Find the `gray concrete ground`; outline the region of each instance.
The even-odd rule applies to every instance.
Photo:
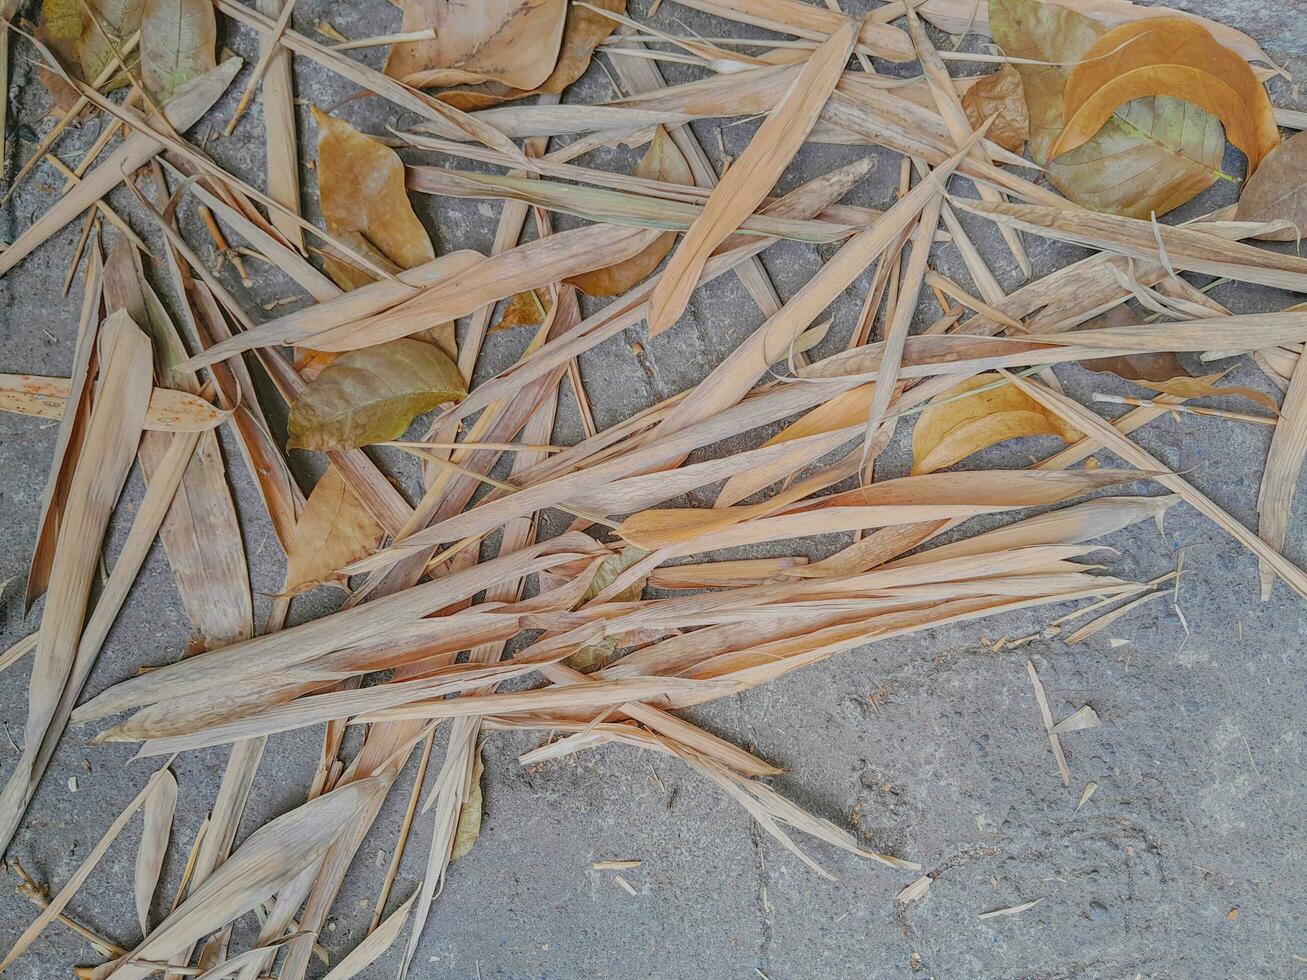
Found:
[[[867,845],[917,859],[937,877],[928,899],[902,910],[893,895],[912,878],[815,844],[811,850],[839,879],[823,882],[759,831],[739,808],[676,763],[614,747],[525,771],[514,760],[535,738],[498,733],[486,743],[486,818],[480,843],[453,870],[428,924],[415,966],[417,977],[934,977],[1279,977],[1307,975],[1307,836],[1302,827],[1307,699],[1303,606],[1281,585],[1267,605],[1257,601],[1255,561],[1213,525],[1183,505],[1169,511],[1163,530],[1146,523],[1110,537],[1112,573],[1146,579],[1173,568],[1183,548],[1186,573],[1178,604],[1152,603],[1077,648],[1053,639],[994,654],[985,640],[1032,632],[1056,613],[1046,610],[948,628],[867,648],[691,713],[696,721],[786,767],[776,787],[816,813],[851,825]],[[640,326],[582,358],[581,368],[601,427],[698,380],[762,320],[736,279],[726,277],[699,292],[684,323],[651,343]],[[127,745],[88,747],[86,729],[67,735],[11,852],[38,878],[61,885],[146,776]],[[79,301],[60,294],[77,229],[71,226],[0,282],[0,371],[67,375]],[[0,581],[17,575],[0,604],[0,648],[35,628],[40,609],[24,619],[19,597],[56,427],[51,423],[0,415]],[[1269,436],[1263,428],[1189,416],[1153,423],[1138,440],[1250,525]],[[92,692],[182,651],[189,632],[163,552],[154,549],[89,683]],[[363,937],[412,776],[411,766],[352,871],[322,941],[336,958]],[[1307,11],[1298,0],[1187,0],[1182,6],[1244,28],[1301,79],[1307,71]],[[130,886],[137,829],[129,829],[71,905],[72,915],[123,945],[137,941]],[[301,801],[318,749],[316,732],[274,737],[241,834]],[[175,841],[160,895],[172,896],[183,859],[212,799],[227,752],[218,749],[187,754],[174,765],[181,787]],[[282,581],[277,546],[240,459],[224,438],[261,613]],[[426,198],[416,203],[440,250],[490,246],[497,208]],[[1027,657],[1039,668],[1055,717],[1092,704],[1104,726],[1066,739],[1073,784],[1060,785],[1026,673]],[[45,127],[46,98],[19,42],[12,65],[9,156],[24,157]],[[398,13],[382,0],[347,5],[301,0],[293,21],[304,30],[324,16],[350,37],[397,29]],[[94,958],[83,942],[56,926],[11,971],[16,978],[52,978]],[[233,137],[208,144],[223,165],[257,183],[263,168],[261,115],[256,103]],[[0,771],[11,768],[23,730],[27,663],[11,668],[0,687]],[[0,238],[10,240],[53,201],[60,180],[43,168],[0,214]],[[823,250],[786,244],[763,256],[782,296],[789,296],[817,269]],[[353,94],[352,86],[304,62],[295,66],[305,135],[309,102],[329,108]],[[1269,289],[1224,285],[1213,294],[1238,312],[1283,308],[1294,298]],[[866,151],[808,146],[783,182],[784,188]],[[0,879],[0,947],[8,948],[35,912]],[[879,152],[879,166],[848,200],[883,206],[897,179],[897,160]],[[988,451],[968,466],[1025,465],[1054,446],[1029,440]],[[344,103],[340,114],[376,133],[399,114],[378,99]],[[657,20],[709,35],[741,30],[667,2]],[[228,279],[250,308],[296,292],[277,272],[260,269],[252,295]],[[835,304],[831,345],[843,344],[867,286],[866,276]],[[1072,395],[1125,389],[1108,377],[1070,368],[1057,372]],[[482,371],[503,367],[525,341],[514,332],[490,338]],[[143,489],[132,475],[105,554],[114,556]],[[971,226],[1006,285],[1015,286],[1011,260],[987,227]],[[427,829],[421,819],[395,896],[416,888]],[[1081,253],[1030,239],[1038,275]],[[630,895],[592,861],[639,858]],[[593,68],[569,98],[593,102],[611,93],[606,75]],[[906,425],[880,465],[885,477],[907,472]],[[319,616],[339,600],[323,593],[295,602],[294,621]],[[96,123],[74,128],[60,148],[70,161],[96,137]],[[253,61],[254,36],[225,24],[220,42]],[[1181,212],[1186,218],[1231,199],[1234,189],[1221,185]],[[556,442],[579,437],[575,406],[564,397]],[[721,127],[726,153],[739,154],[754,126]],[[1272,89],[1279,104],[1307,109],[1298,87],[1278,80]],[[1228,380],[1273,390],[1255,368],[1241,360]],[[954,250],[937,247],[936,266],[968,282]],[[1043,899],[1021,915],[980,920],[980,912]],[[194,135],[221,128],[233,106],[227,97]],[[698,127],[707,152],[720,163],[716,124]],[[1287,551],[1301,564],[1307,547],[1296,520]],[[318,464],[298,452],[292,462],[308,487]],[[110,198],[147,235],[132,202],[120,191]],[[413,490],[413,468],[388,455],[383,460]],[[623,150],[599,165],[626,169],[634,156]],[[392,975],[394,950],[366,975]],[[1099,789],[1081,809],[1076,804],[1089,781]],[[315,198],[313,174],[305,172],[306,206]],[[938,314],[927,298],[920,319]]]

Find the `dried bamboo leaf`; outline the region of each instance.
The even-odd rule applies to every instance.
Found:
[[[158,778],[145,801],[144,808],[142,837],[136,860],[134,884],[136,912],[143,936],[150,932],[148,921],[151,903],[158,883],[171,834],[173,818],[178,794],[177,782],[170,770],[165,767],[163,776]]]
[[[267,65],[260,93],[264,116],[267,184],[269,195],[284,207],[296,214],[300,213],[299,160],[290,54],[278,44]],[[300,225],[274,209],[269,216],[270,222],[293,249],[304,250],[303,233]],[[291,0],[257,0],[258,12],[276,19]]]
[[[409,338],[402,338],[344,354],[327,366],[315,380],[308,384],[290,408],[288,447],[323,451],[352,449],[364,445],[399,438],[416,416],[467,393],[456,365],[436,346]]]
[[[1265,89],[1242,57],[1219,43],[1202,25],[1183,17],[1165,17],[1122,25],[1103,34],[1083,55],[1066,80],[1063,112],[1067,123],[1049,151],[1050,160],[1087,143],[1122,104],[1141,98],[1167,96],[1200,106],[1223,122],[1228,140],[1247,154],[1249,175],[1256,171],[1262,159],[1280,143],[1279,130]]]
[[[384,922],[370,933],[367,937],[352,950],[325,976],[323,980],[350,980],[367,967],[391,947],[400,934],[409,916],[416,894],[415,893],[386,918]]]
[[[838,11],[793,0],[677,0],[683,5],[730,19],[801,37],[822,40],[842,27],[845,20]],[[860,26],[856,42],[859,51],[897,62],[912,61],[915,55],[911,42],[904,33],[868,17]],[[895,16],[901,15],[901,10],[894,9]]]
[[[432,28],[436,36],[431,40],[406,42],[394,45],[385,69],[386,74],[417,87],[441,87],[493,80],[515,88],[532,89],[543,83],[552,73],[558,59],[568,5],[566,0],[489,0],[473,7],[450,0],[405,0],[402,31]]]
[[[918,419],[913,430],[913,474],[924,474],[948,467],[981,450],[1010,439],[1033,435],[1055,435],[1070,444],[1083,436],[1022,392],[1007,385],[961,398],[957,396],[991,385],[1000,377],[995,374],[980,374],[937,397]]]
[[[399,269],[411,269],[435,259],[435,253],[427,233],[413,211],[404,186],[404,165],[393,149],[313,107],[313,115],[318,131],[318,178],[321,209],[329,232],[336,236],[356,233]],[[353,266],[329,257],[324,260],[329,275],[347,291],[375,280]]]
[[[221,409],[199,396],[169,388],[154,387],[151,392],[144,424],[144,429],[161,432],[199,432],[211,430],[229,419],[233,413]],[[0,411],[59,421],[64,417],[72,384],[71,379],[30,375],[0,374]]]
[[[1291,521],[1291,509],[1296,486],[1307,454],[1307,360],[1300,355],[1290,380],[1279,419],[1274,432],[1258,495],[1258,534],[1268,546],[1278,551],[1282,550]],[[1263,601],[1268,600],[1275,582],[1275,570],[1263,561],[1260,574]]]
[[[187,84],[213,70],[217,65],[215,56],[216,24],[213,5],[209,0],[144,0],[141,28],[140,50],[142,78],[149,94],[161,101],[168,101]]]
[[[365,508],[334,466],[329,466],[312,491],[287,546],[287,565],[284,591],[289,594],[305,591],[330,578],[346,565],[374,549],[383,535],[382,528]]]
[[[702,215],[695,221],[659,278],[650,299],[649,332],[652,337],[672,326],[681,316],[712,252],[720,245],[761,202],[804,141],[835,86],[852,51],[856,35],[856,22],[846,18],[810,57],[788,91],[711,194]]]

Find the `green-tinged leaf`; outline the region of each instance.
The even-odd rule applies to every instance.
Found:
[[[1049,152],[1063,129],[1063,94],[1069,74],[1066,64],[1076,62],[1107,30],[1106,26],[1061,5],[1031,0],[990,0],[989,19],[993,37],[1007,56],[1057,63],[1052,65],[1018,64],[1029,114],[1031,154],[1036,163],[1047,165],[1049,181],[1071,200],[1090,208],[1145,218],[1153,211],[1160,215],[1193,198],[1217,179],[1226,143],[1217,118],[1191,104],[1163,96],[1136,99],[1120,107],[1093,139],[1049,163]]]
[[[583,596],[582,604],[592,599],[614,582],[619,575],[650,553],[646,550],[635,546],[627,545],[619,553],[603,560]],[[588,673],[605,665],[621,643],[621,636],[608,636],[596,643],[585,646],[567,659],[566,664],[576,670]],[[641,579],[611,598],[612,602],[630,602],[640,600],[646,581]]]
[[[479,837],[484,809],[484,800],[482,786],[484,767],[482,753],[479,747],[476,752],[469,793],[461,808],[451,852],[451,861],[459,859],[469,853]]]
[[[338,574],[340,569],[370,552],[380,540],[383,529],[350,488],[336,467],[330,465],[313,489],[301,514],[287,547],[286,594],[295,594],[306,590]]]
[[[413,211],[405,189],[404,165],[393,149],[314,107],[313,112],[318,138],[318,178],[321,209],[329,232],[385,268],[409,269],[433,260],[435,255],[429,236]],[[324,261],[328,273],[344,289],[355,289],[374,280],[367,273],[343,262],[329,258]]]
[[[289,447],[324,451],[349,449],[399,437],[416,416],[447,402],[466,396],[465,384],[455,364],[435,346],[408,338],[401,338],[384,344],[347,352],[328,365],[292,405],[288,423]]]
[[[207,0],[145,0],[141,24],[140,52],[142,79],[150,94],[160,101],[165,101],[188,82],[215,68],[216,23],[213,4]]]

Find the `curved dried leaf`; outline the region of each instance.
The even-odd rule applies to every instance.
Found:
[[[1193,198],[1217,179],[1224,151],[1224,138],[1218,119],[1198,107],[1167,96],[1139,99],[1120,106],[1087,143],[1050,161],[1050,149],[1064,128],[1063,95],[1069,73],[1061,65],[1079,61],[1105,31],[1104,25],[1063,6],[1031,0],[989,0],[990,32],[1008,56],[1055,63],[1050,65],[1015,65],[1022,79],[1029,116],[1031,157],[1046,168],[1049,181],[1068,198],[1086,207],[1138,217],[1165,213]]]
[[[1214,378],[1176,377],[1161,381],[1139,381],[1142,386],[1161,393],[1187,399],[1223,396],[1239,396],[1252,401],[1278,414],[1279,405],[1270,395],[1252,388],[1236,386],[1221,387],[1214,383]]]
[[[571,277],[565,280],[591,296],[620,296],[653,273],[674,245],[676,234],[668,231],[632,258],[612,266]],[[690,186],[695,184],[693,173],[687,161],[663,127],[658,126],[647,151],[635,169],[635,176]]]
[[[1249,175],[1255,172],[1262,159],[1280,143],[1279,131],[1267,93],[1245,60],[1221,44],[1201,25],[1181,16],[1128,23],[1105,33],[1085,54],[1069,75],[1063,97],[1065,127],[1048,153],[1051,159],[1088,142],[1121,105],[1140,98],[1170,96],[1199,106],[1223,121],[1228,140],[1247,154]]]
[[[966,91],[961,98],[962,106],[973,128],[979,129],[990,116],[996,117],[987,134],[988,139],[1013,152],[1020,152],[1029,136],[1029,117],[1020,73],[1011,65],[1005,64],[995,73],[983,77]]]
[[[377,252],[398,269],[410,269],[436,258],[429,236],[412,209],[405,187],[404,165],[393,149],[313,107],[318,136],[318,177],[321,209],[329,232],[364,252]],[[353,289],[373,281],[364,271],[328,257],[324,264],[329,274],[342,288]]]
[[[406,0],[401,29],[407,31],[434,28],[435,39],[394,45],[384,72],[418,87],[441,87],[494,80],[515,88],[532,89],[548,79],[557,64],[568,4],[565,0],[485,0],[471,5],[463,0]]]
[[[143,936],[149,933],[149,910],[167,851],[178,793],[178,785],[171,771],[165,770],[146,798],[143,819],[144,823],[141,842],[136,859],[134,884],[136,909]]]
[[[217,64],[215,55],[216,23],[213,4],[208,0],[145,0],[141,23],[140,54],[142,79],[149,94],[164,102],[188,82],[212,70]]]
[[[618,27],[617,22],[587,7],[571,4],[568,8],[558,60],[552,72],[546,80],[534,89],[516,89],[498,82],[488,82],[474,88],[439,93],[437,97],[448,104],[465,111],[471,111],[542,93],[558,94],[584,74],[590,63],[594,50]],[[595,0],[589,5],[620,14],[626,11],[626,0]]]
[[[479,747],[476,752],[471,778],[471,785],[469,793],[460,810],[450,857],[451,862],[457,860],[469,853],[479,837],[484,809],[482,782],[484,767],[482,753]]]
[[[288,447],[323,451],[344,450],[399,437],[416,416],[448,401],[461,399],[467,391],[456,365],[436,347],[407,337],[346,353],[327,366],[292,405],[288,422]]]
[[[384,530],[351,489],[335,466],[329,466],[311,492],[287,546],[286,593],[293,594],[304,591],[336,575],[340,569],[374,550]]]
[[[1298,229],[1286,229],[1270,232],[1257,237],[1269,240],[1292,241],[1303,237],[1307,224],[1307,132],[1301,132],[1282,143],[1268,154],[1257,171],[1248,178],[1241,193],[1235,219],[1243,221],[1270,221],[1279,219],[1293,222]]]
[[[913,432],[913,475],[928,474],[952,465],[988,447],[1007,440],[1032,435],[1055,435],[1070,443],[1081,439],[1081,434],[1023,392],[1009,384],[962,398],[956,397],[1000,380],[998,375],[990,373],[976,376],[937,397],[918,419]]]

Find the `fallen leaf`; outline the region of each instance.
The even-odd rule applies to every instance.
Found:
[[[1278,241],[1293,241],[1302,237],[1307,225],[1307,132],[1302,132],[1283,142],[1266,156],[1261,165],[1247,180],[1241,193],[1235,217],[1242,221],[1270,221],[1280,219],[1294,222],[1298,228],[1273,231],[1257,237]]]
[[[661,235],[650,245],[633,257],[615,265],[574,276],[564,280],[591,296],[614,296],[621,295],[652,274],[674,245],[676,236],[673,231]],[[690,186],[695,184],[692,171],[684,156],[661,125],[656,130],[648,150],[635,169],[635,176]]]
[[[962,106],[973,128],[980,128],[991,115],[996,117],[987,134],[988,139],[1009,150],[1020,153],[1029,136],[1030,122],[1020,73],[1011,65],[1004,64],[998,72],[983,77],[969,88],[961,99]]]
[[[1139,381],[1142,386],[1161,393],[1187,399],[1220,396],[1238,396],[1246,398],[1278,414],[1279,405],[1270,395],[1252,388],[1237,386],[1222,387],[1215,384],[1214,380],[1222,375],[1215,375],[1201,378],[1185,377],[1178,377],[1162,381]]]
[[[1069,72],[1060,66],[1078,61],[1106,31],[1105,26],[1068,8],[1035,0],[990,0],[989,21],[993,37],[1007,56],[1054,63],[1049,65],[1018,64],[1030,121],[1030,150],[1033,161],[1047,167],[1047,179],[1068,198],[1086,207],[1138,217],[1164,213],[1195,197],[1218,177],[1225,141],[1217,118],[1193,105],[1165,96],[1139,99],[1119,107],[1086,144],[1050,162],[1050,150],[1063,129],[1063,94]]]
[[[471,777],[471,786],[467,798],[461,807],[450,857],[451,861],[457,860],[469,853],[479,837],[483,817],[484,805],[482,782],[484,767],[481,750],[477,749]]]
[[[207,73],[217,66],[215,54],[216,24],[213,4],[207,0],[146,0],[141,21],[140,56],[142,79],[149,94],[160,101],[166,101],[188,82]]]
[[[628,545],[620,552],[602,562],[582,597],[581,605],[592,599],[614,582],[619,575],[650,553],[646,549]],[[608,636],[598,642],[585,646],[564,661],[570,667],[586,674],[605,665],[622,643],[621,636]],[[644,592],[645,580],[636,582],[611,598],[612,602],[629,602],[638,601]]]
[[[1174,352],[1163,352],[1125,355],[1090,359],[1080,362],[1084,368],[1091,371],[1111,373],[1126,380],[1136,382],[1164,382],[1190,376]],[[1127,305],[1118,305],[1108,311],[1081,324],[1079,329],[1096,329],[1108,327],[1141,325],[1144,321]]]
[[[386,263],[404,271],[431,261],[436,257],[429,236],[414,212],[405,188],[404,165],[395,151],[344,122],[313,108],[318,135],[318,176],[321,207],[328,231],[354,246],[365,245],[385,258]],[[374,281],[366,272],[329,257],[323,261],[328,273],[341,287],[350,290]]]
[[[462,0],[405,0],[402,31],[434,29],[434,39],[393,45],[384,73],[416,87],[437,87],[494,81],[519,89],[532,89],[549,79],[558,59],[568,4],[565,0],[487,0],[471,5]]]
[[[480,109],[542,93],[558,94],[583,75],[590,63],[594,51],[618,25],[616,21],[584,6],[572,4],[568,7],[559,55],[553,71],[545,81],[533,89],[516,89],[499,82],[488,82],[472,88],[441,92],[437,98],[464,111]],[[617,13],[625,13],[627,0],[592,0],[591,6]]]
[[[936,397],[918,419],[913,432],[913,475],[926,474],[948,467],[977,452],[1006,440],[1033,435],[1055,435],[1070,443],[1081,439],[1081,434],[1012,385],[1005,385],[962,398],[958,396],[993,383],[1000,378],[997,374],[988,373],[975,376]]]
[[[1125,24],[1107,32],[1085,52],[1068,77],[1063,98],[1064,128],[1049,151],[1050,160],[1087,143],[1121,105],[1140,98],[1170,96],[1198,106],[1222,120],[1228,140],[1247,154],[1249,175],[1255,172],[1263,158],[1280,143],[1279,131],[1268,95],[1244,59],[1218,42],[1202,25],[1183,17],[1165,17]]]
[[[339,573],[340,569],[371,551],[381,539],[383,529],[351,489],[335,466],[329,466],[311,492],[287,546],[285,594],[295,594],[305,591]]]
[[[539,290],[526,290],[510,297],[498,321],[490,329],[491,333],[523,326],[538,326],[544,322],[553,303],[547,294],[543,296]]]
[[[409,338],[402,338],[380,345],[347,352],[328,365],[292,404],[288,422],[288,448],[312,449],[321,451],[344,450],[399,437],[416,416],[448,401],[462,399],[467,390],[455,364],[435,346]]]
[[[165,774],[154,782],[145,801],[142,836],[136,859],[134,884],[137,915],[143,934],[149,934],[149,910],[167,852],[178,794],[178,785],[171,771],[165,770]]]
[[[129,68],[138,60],[138,53],[124,54],[127,42],[131,35],[142,27],[144,0],[87,0],[88,22],[90,13],[94,13],[99,25],[99,29],[93,24],[86,23],[77,45],[78,59],[84,77],[92,82],[117,61],[113,48],[123,55]],[[127,77],[119,71],[102,90],[111,89],[127,82]]]

